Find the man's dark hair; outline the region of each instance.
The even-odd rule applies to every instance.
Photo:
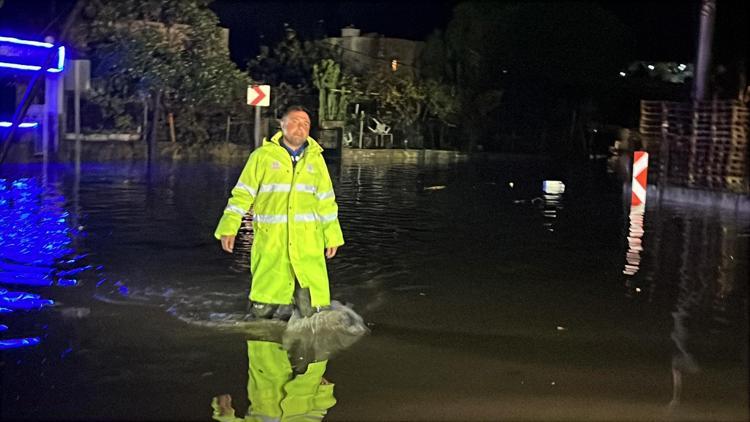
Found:
[[[299,111],[304,112],[310,116],[311,114],[306,108],[300,105],[293,105],[288,107],[287,107],[283,114],[282,113],[281,119],[283,119],[288,115],[293,112],[295,112]]]

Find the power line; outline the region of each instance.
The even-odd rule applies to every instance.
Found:
[[[393,59],[389,59],[381,57],[371,55],[364,52],[359,51],[343,47],[343,46],[329,42],[324,40],[324,43],[342,50],[347,51],[365,56],[372,59],[377,60],[383,61],[387,63],[391,63]],[[413,64],[402,62],[398,58],[394,58],[398,61],[398,66],[404,66],[416,68],[417,66]]]

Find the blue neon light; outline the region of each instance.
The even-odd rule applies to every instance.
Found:
[[[57,188],[44,185],[36,178],[0,179],[0,315],[40,311],[54,305],[55,301],[35,293],[20,291],[23,287],[9,291],[6,286],[57,286],[64,289],[79,285],[87,272],[99,270],[100,266],[81,264],[86,254],[77,255],[73,245],[73,238],[80,235],[79,231],[70,224],[70,213],[65,210],[66,199]],[[0,350],[23,348],[39,344],[44,336],[37,333],[13,333],[15,327],[0,326],[0,331],[7,335],[9,331],[14,338],[0,338]],[[44,325],[40,328],[45,331],[48,327]]]
[[[70,286],[74,286],[78,285],[78,280],[75,279],[61,278],[57,280],[57,285],[66,287]]]
[[[54,301],[50,299],[43,299],[40,295],[24,292],[7,292],[6,294],[0,295],[0,306],[10,309],[14,311],[21,310],[37,310],[47,306],[53,305]]]
[[[19,38],[0,36],[0,41],[10,42],[11,43],[23,45],[27,45],[48,48],[52,48],[53,44],[45,42],[17,39]]]
[[[19,128],[34,128],[38,127],[39,123],[37,122],[23,122],[18,125]],[[4,128],[8,128],[12,126],[12,122],[4,121],[0,121],[0,127]]]
[[[55,69],[49,69],[47,70],[54,73],[61,72],[62,72],[64,68],[65,54],[66,51],[64,46],[60,46],[58,49],[58,61],[57,68]]]
[[[73,258],[72,237],[78,233],[68,225],[69,213],[62,208],[66,200],[60,194],[45,188],[35,179],[19,179],[11,181],[0,179],[0,284],[32,286],[53,286],[57,278],[57,286],[76,286],[82,272],[91,269],[91,264],[80,269],[75,267],[81,256]],[[13,308],[1,300],[0,307]],[[29,302],[30,308],[43,302]],[[0,296],[7,295],[8,291],[0,292]],[[65,266],[64,270],[59,269],[60,264]]]
[[[22,70],[36,71],[40,70],[50,54],[51,49],[57,48],[56,55],[56,67],[50,67],[45,70],[51,73],[58,73],[64,71],[65,51],[65,46],[60,46],[56,47],[51,43],[23,40],[17,38],[0,36],[0,67]]]
[[[6,339],[0,339],[0,350],[11,349],[30,346],[37,345],[41,341],[39,337],[30,337],[28,338]]]

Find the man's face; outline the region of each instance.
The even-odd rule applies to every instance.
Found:
[[[301,146],[305,141],[309,135],[310,127],[310,119],[307,113],[303,111],[293,111],[286,116],[282,122],[281,128],[284,136],[288,142],[295,146]]]

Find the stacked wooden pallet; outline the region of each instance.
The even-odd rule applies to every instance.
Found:
[[[646,141],[655,166],[658,170],[657,178],[671,185],[724,190],[744,193],[748,192],[748,127],[749,117],[748,108],[738,101],[727,100],[690,103],[641,101],[641,135]]]

